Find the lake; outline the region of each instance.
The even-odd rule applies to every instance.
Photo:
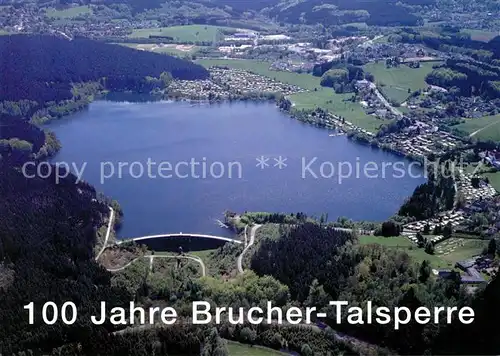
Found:
[[[323,213],[327,213],[330,221],[342,215],[357,220],[381,221],[395,214],[405,198],[411,194],[416,186],[425,182],[421,167],[413,167],[410,161],[387,152],[351,141],[344,136],[330,136],[330,131],[309,126],[292,119],[271,104],[252,103],[192,104],[185,102],[126,102],[103,100],[92,103],[86,110],[49,125],[62,143],[62,150],[52,161],[85,165],[82,177],[98,190],[119,202],[124,212],[123,226],[118,235],[123,238],[176,232],[230,235],[229,231],[220,227],[217,222],[225,210],[240,211],[302,212],[319,217]]]

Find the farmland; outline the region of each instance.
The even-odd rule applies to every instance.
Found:
[[[45,11],[47,16],[52,18],[67,19],[75,18],[76,17],[81,16],[92,13],[92,8],[89,4],[89,6],[80,6],[70,7],[66,9],[61,9],[49,8]]]
[[[454,127],[460,130],[469,134],[476,139],[485,141],[487,140],[500,141],[500,115],[496,115],[492,116],[488,116],[480,118],[466,119],[465,123],[460,124]]]
[[[380,62],[376,63],[371,63],[364,66],[365,71],[369,72],[374,75],[377,85],[386,98],[400,104],[407,100],[410,94],[415,91],[421,89],[425,89],[428,85],[425,81],[426,76],[433,70],[433,66],[436,65],[436,62],[422,62],[420,68],[411,68],[406,65],[400,65],[399,67],[387,68],[385,62]]]
[[[222,27],[206,25],[189,25],[185,26],[181,26],[165,27],[153,28],[135,29],[129,36],[129,38],[147,38],[151,35],[156,36],[167,36],[171,37],[178,42],[211,42],[217,39],[222,33],[222,31],[234,31],[235,29],[227,27]]]

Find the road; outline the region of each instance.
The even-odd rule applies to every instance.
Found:
[[[103,245],[101,249],[97,255],[95,259],[97,261],[106,248],[109,238],[111,232],[111,228],[113,224],[114,220],[114,216],[115,212],[114,212],[113,208],[109,207],[110,211],[110,214],[108,226],[104,242],[103,241]]]
[[[500,121],[495,121],[473,132],[469,135],[469,137],[473,137],[479,133],[480,132],[492,126],[499,124]]]
[[[131,261],[124,266],[114,269],[107,269],[107,271],[112,272],[118,272],[124,270],[136,261],[141,258],[145,258],[150,259],[150,261],[149,265],[150,271],[152,271],[153,263],[153,259],[156,258],[183,258],[192,260],[197,262],[200,264],[202,272],[202,276],[206,276],[206,267],[203,261],[199,257],[191,255],[178,255],[175,254],[171,255],[148,255],[136,258]]]
[[[242,265],[242,260],[244,255],[250,247],[254,244],[255,238],[255,234],[257,230],[257,229],[261,227],[261,225],[253,225],[250,231],[250,236],[248,244],[246,246],[243,251],[238,258],[237,263],[237,267],[240,274],[244,273],[244,271]],[[247,229],[245,229],[245,241],[247,240],[246,233]]]
[[[403,117],[403,113],[397,109],[390,103],[387,100],[382,94],[374,83],[370,83],[370,89],[373,89],[375,93],[384,106],[388,109],[395,115],[399,117]]]

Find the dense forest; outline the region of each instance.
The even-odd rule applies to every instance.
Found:
[[[74,185],[74,177],[63,180],[58,187],[53,179],[25,178],[22,173],[0,159],[0,265],[2,278],[0,288],[0,351],[6,355],[19,350],[44,348],[48,350],[68,342],[86,339],[100,333],[110,331],[109,327],[103,326],[102,329],[90,325],[89,314],[95,310],[99,300],[105,300],[112,304],[120,304],[133,297],[122,290],[111,287],[109,273],[96,264],[93,258],[96,230],[104,214],[108,214],[108,207],[94,200],[96,196],[94,188],[84,184]],[[30,326],[23,305],[33,301],[39,310],[43,302],[52,301],[59,303],[69,300],[75,301],[80,311],[80,318],[73,326],[67,326],[61,323],[49,326],[42,323],[39,319],[35,321],[35,325]]]
[[[35,36],[15,35],[15,36],[0,36],[0,70],[2,75],[0,82],[0,100],[18,101],[24,99],[46,102],[65,100],[71,98],[71,83],[96,81],[105,78],[107,82],[117,86],[128,86],[148,76],[158,78],[164,72],[170,72],[173,78],[190,80],[208,78],[208,72],[202,67],[193,63],[171,56],[161,55],[146,51],[139,51],[121,46],[83,39],[76,39],[71,41],[51,36]]]
[[[321,23],[326,26],[343,24],[357,22],[365,22],[370,25],[385,26],[415,26],[422,23],[422,19],[410,13],[408,9],[392,0],[376,1],[377,2],[365,1],[331,0],[326,1],[318,0],[308,0],[302,2],[292,3],[294,4],[287,3],[285,7],[281,4],[275,7],[270,10],[270,15],[281,21],[292,23],[300,23],[304,21],[309,24]]]
[[[448,59],[443,67],[438,68],[433,71],[427,76],[426,81],[431,84],[447,88],[457,88],[461,95],[467,96],[476,95],[482,95],[492,99],[500,97],[500,67],[484,63],[466,60]]]
[[[409,217],[419,220],[427,219],[434,216],[439,212],[452,209],[454,205],[456,192],[452,175],[450,170],[443,172],[429,172],[427,182],[417,187],[414,192],[403,204],[400,208],[398,213],[400,216]]]

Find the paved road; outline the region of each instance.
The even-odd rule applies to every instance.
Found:
[[[135,258],[124,266],[114,269],[107,269],[107,271],[112,272],[116,272],[124,270],[136,261],[141,258],[145,258],[150,259],[149,266],[151,272],[153,268],[153,259],[156,258],[180,258],[189,259],[197,262],[200,264],[202,272],[202,276],[206,276],[206,267],[203,261],[199,257],[191,255],[178,255],[175,254],[171,255],[149,255]]]
[[[256,230],[262,226],[260,225],[255,225],[251,228],[250,233],[250,237],[249,242],[246,246],[243,251],[238,258],[237,263],[237,267],[240,274],[244,272],[242,265],[242,260],[244,255],[247,251],[254,243]],[[247,230],[245,228],[245,240],[247,240],[246,236],[246,232]]]
[[[110,207],[109,206],[110,212],[110,214],[108,226],[104,242],[103,241],[103,245],[101,249],[97,255],[95,259],[97,261],[106,248],[109,238],[111,232],[111,228],[113,224],[114,220],[114,210]]]
[[[370,89],[373,89],[375,93],[384,106],[388,109],[395,115],[399,117],[403,117],[403,113],[393,106],[382,94],[374,83],[370,83]]]

